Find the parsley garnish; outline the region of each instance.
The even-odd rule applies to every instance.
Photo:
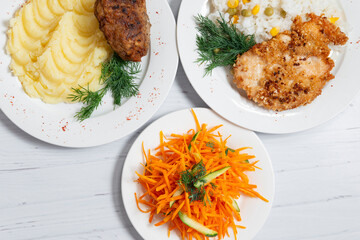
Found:
[[[101,104],[102,99],[108,91],[111,91],[112,95],[114,99],[114,105],[117,106],[121,105],[122,99],[127,98],[134,96],[138,93],[138,85],[134,81],[137,74],[141,72],[140,64],[136,62],[133,62],[122,60],[115,52],[110,60],[110,61],[103,63],[100,81],[104,87],[99,90],[94,92],[80,85],[78,89],[72,88],[73,94],[69,95],[69,99],[73,102],[83,102],[86,106],[82,107],[80,111],[76,113],[75,117],[80,121],[83,121],[91,116],[92,114]]]
[[[206,63],[207,65],[205,69],[205,75],[211,74],[212,70],[220,66],[226,66],[234,64],[238,55],[246,52],[256,44],[254,35],[249,36],[242,33],[237,30],[234,24],[228,24],[222,15],[220,15],[220,19],[217,20],[217,24],[207,17],[198,15],[195,19],[199,33],[196,37],[196,41],[198,52],[200,56],[197,60],[198,63]]]

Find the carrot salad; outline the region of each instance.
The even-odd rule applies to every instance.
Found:
[[[237,224],[241,219],[240,210],[235,200],[244,195],[268,201],[255,190],[257,186],[251,183],[245,172],[255,171],[257,162],[253,159],[256,157],[243,152],[247,147],[234,149],[227,147],[227,141],[230,136],[224,139],[218,130],[222,125],[209,128],[205,123],[200,125],[195,112],[191,109],[197,129],[190,129],[186,134],[172,134],[166,137],[161,130],[160,135],[160,143],[153,153],[142,148],[145,161],[143,165],[144,169],[141,173],[136,172],[138,178],[137,182],[143,186],[145,192],[139,195],[135,193],[136,205],[141,212],[149,214],[149,222],[152,223],[155,215],[159,216],[161,221],[156,222],[155,227],[168,223],[168,237],[173,230],[179,230],[182,239],[208,239],[215,236],[221,239],[229,235],[229,228],[233,231],[236,239],[238,228],[246,228]]]

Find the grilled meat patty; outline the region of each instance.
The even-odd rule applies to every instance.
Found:
[[[282,33],[270,40],[254,46],[251,50],[240,56],[239,55],[234,67],[234,82],[238,88],[245,90],[249,99],[254,101],[261,106],[271,110],[280,111],[291,109],[310,103],[318,96],[322,93],[322,89],[328,81],[335,77],[330,73],[335,66],[334,62],[329,56],[331,49],[327,46],[331,43],[338,45],[343,45],[347,42],[348,38],[336,25],[331,23],[324,17],[317,16],[314,14],[308,14],[309,21],[303,22],[300,16],[295,18],[291,31],[286,31]]]
[[[146,9],[146,0],[97,0],[95,4],[95,15],[99,22],[100,28],[103,32],[108,42],[112,48],[122,59],[136,62],[140,62],[142,57],[146,55],[148,51],[150,42],[150,24]]]

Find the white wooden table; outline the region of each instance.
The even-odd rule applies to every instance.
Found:
[[[131,145],[142,130],[150,123],[169,112],[191,107],[207,107],[194,91],[180,65],[172,90],[166,101],[153,118],[143,127],[126,138],[104,146],[88,149],[66,149],[43,143],[21,131],[0,112],[0,240],[38,240],[43,239],[60,240],[101,239],[108,240],[119,239],[124,240],[141,239],[128,220],[120,196],[120,176],[124,160]],[[256,239],[314,239],[325,240],[360,239],[360,94],[344,112],[334,119],[316,128],[296,134],[278,135],[259,134],[271,156],[276,174],[276,194],[275,201],[270,217]],[[180,0],[168,0],[176,17],[180,4]]]

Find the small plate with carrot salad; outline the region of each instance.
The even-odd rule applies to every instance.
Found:
[[[156,121],[143,131],[131,148],[124,163],[121,186],[124,205],[129,218],[135,228],[144,239],[242,239],[252,239],[264,224],[268,216],[272,205],[274,194],[274,175],[270,159],[262,143],[255,133],[237,126],[220,117],[211,110],[202,108],[184,110],[172,113]]]

